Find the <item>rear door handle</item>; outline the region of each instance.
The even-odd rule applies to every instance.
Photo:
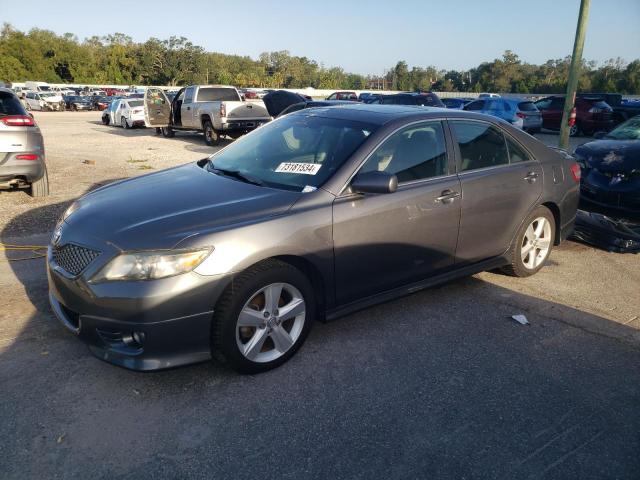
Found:
[[[528,173],[524,178],[524,180],[528,181],[530,183],[534,183],[539,176],[539,174],[535,172],[528,172]]]
[[[443,203],[444,204],[448,204],[454,201],[456,197],[457,198],[460,197],[460,193],[455,191],[449,190],[448,189],[441,192],[441,195],[435,198],[435,202]]]

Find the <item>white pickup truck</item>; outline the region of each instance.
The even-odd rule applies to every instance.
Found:
[[[268,122],[272,119],[262,101],[244,101],[236,88],[231,86],[217,85],[191,85],[180,90],[171,101],[162,89],[154,87],[146,88],[144,100],[145,124],[149,127],[160,128],[165,137],[172,137],[175,130],[199,131],[204,133],[204,138],[207,145],[215,145],[219,143],[221,135],[225,135],[236,138]]]

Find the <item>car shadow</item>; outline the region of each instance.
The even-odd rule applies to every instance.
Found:
[[[640,370],[637,330],[573,307],[516,292],[472,276],[366,309],[329,323],[318,323],[300,352],[281,368],[256,376],[242,376],[211,362],[146,375],[112,366],[91,356],[84,345],[55,319],[48,306],[45,264],[41,258],[3,264],[4,311],[0,316],[0,408],[6,441],[0,457],[0,469],[8,478],[72,476],[95,472],[108,477],[185,477],[194,471],[207,472],[209,477],[256,477],[268,467],[268,478],[409,478],[436,471],[449,478],[473,477],[526,478],[544,474],[558,478],[576,478],[580,472],[630,478],[638,471]],[[0,233],[2,243],[47,242],[52,225],[25,239],[14,235],[18,223],[48,217],[67,203],[37,208],[9,222]],[[274,457],[288,460],[264,465],[237,459]],[[514,313],[526,315],[531,325],[523,326],[510,318]]]

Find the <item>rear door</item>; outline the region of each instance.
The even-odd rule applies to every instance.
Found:
[[[450,120],[449,124],[455,141],[458,171],[462,192],[460,230],[456,255],[456,264],[468,264],[503,254],[509,246],[515,232],[531,209],[536,205],[541,194],[543,181],[541,165],[517,141],[498,127],[487,122],[472,120]]]
[[[162,89],[150,87],[145,90],[144,99],[144,107],[145,125],[148,127],[166,127],[170,125],[171,113],[171,103]]]

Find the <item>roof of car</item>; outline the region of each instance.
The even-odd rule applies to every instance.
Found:
[[[390,105],[368,104],[349,102],[343,104],[339,104],[323,107],[316,107],[312,110],[304,109],[293,113],[290,115],[319,115],[332,118],[364,122],[381,125],[400,118],[413,116],[422,117],[432,114],[433,117],[446,112],[448,116],[457,116],[455,112],[451,109],[432,107],[408,105]]]

